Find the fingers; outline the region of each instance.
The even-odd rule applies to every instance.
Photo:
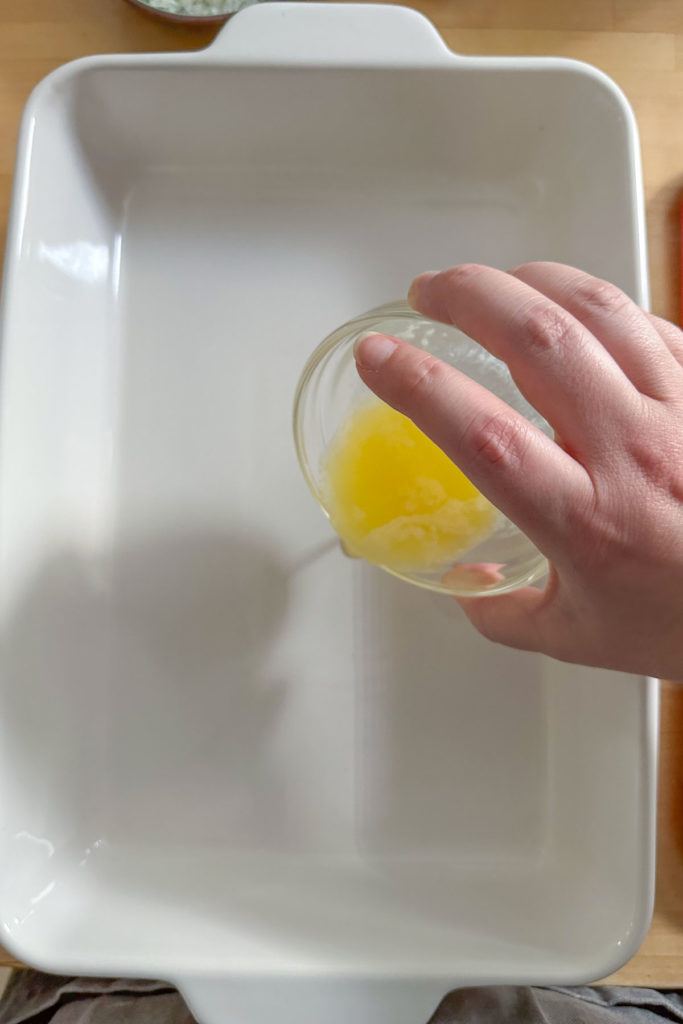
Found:
[[[497,507],[512,520],[550,557],[560,542],[563,530],[577,504],[592,500],[592,483],[583,468],[553,441],[495,396],[460,372],[413,345],[383,335],[371,334],[359,340],[356,347],[356,363],[360,376],[377,396],[408,417],[444,451]]]
[[[465,265],[436,274],[421,275],[414,283],[409,297],[415,308],[428,317],[454,324],[507,364],[519,388],[531,403],[552,425],[556,432],[580,459],[600,458],[601,452],[615,448],[625,419],[634,415],[642,400],[631,382],[607,351],[585,326],[564,309],[516,277],[488,267]]]
[[[680,376],[679,368],[661,335],[646,313],[616,286],[569,266],[546,262],[536,262],[520,266],[509,273],[558,304],[584,325],[599,341],[634,384],[642,393],[658,400],[665,400],[681,390],[677,386]]]

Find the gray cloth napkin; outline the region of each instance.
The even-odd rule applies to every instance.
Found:
[[[663,1021],[683,1023],[683,998],[682,993],[623,987],[543,988],[502,986],[458,989],[444,999],[428,1024],[655,1024]],[[161,982],[118,979],[66,978],[25,970],[15,972],[0,1003],[0,1024],[196,1024],[180,995],[170,986]],[[386,1020],[376,1024],[392,1024]]]
[[[428,1024],[653,1024],[664,1021],[683,1022],[683,1000],[680,992],[664,992],[652,989],[619,987],[538,988],[515,986],[466,988],[453,991],[442,1002]]]
[[[80,1024],[196,1024],[186,1005],[176,990],[166,983],[125,979],[105,979],[62,977],[44,974],[31,970],[18,970],[12,975],[0,1004],[0,1024]]]

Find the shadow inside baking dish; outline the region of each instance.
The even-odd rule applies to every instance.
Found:
[[[55,557],[38,573],[12,626],[8,655],[13,666],[31,685],[9,693],[8,713],[19,721],[31,751],[32,777],[49,772],[53,786],[61,765],[67,775],[54,795],[73,803],[61,809],[65,820],[81,834],[116,815],[116,792],[120,786],[124,805],[134,790],[138,798],[135,813],[142,823],[172,813],[186,786],[199,796],[212,779],[219,778],[226,802],[234,801],[248,817],[252,789],[265,795],[257,813],[265,828],[275,828],[281,803],[277,798],[277,766],[269,764],[268,747],[285,695],[281,680],[269,677],[265,663],[271,641],[281,628],[287,610],[287,574],[277,555],[245,534],[181,531],[130,544],[111,559],[87,559],[74,550]],[[80,728],[80,766],[74,766],[72,728]],[[161,680],[161,690],[150,683]],[[186,817],[182,828],[192,828]]]

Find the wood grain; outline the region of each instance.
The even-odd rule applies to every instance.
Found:
[[[670,683],[661,683],[660,766],[659,770],[657,876],[655,914],[648,935],[641,949],[627,965],[609,979],[610,983],[656,987],[683,987],[683,686]]]
[[[415,0],[409,4],[429,16],[455,51],[473,54],[542,54],[563,55],[593,62],[612,76],[624,90],[635,110],[641,132],[648,225],[653,310],[676,321],[680,316],[679,279],[679,208],[683,180],[683,0]],[[120,0],[0,0],[0,228],[3,238],[9,205],[16,139],[22,108],[33,86],[52,69],[70,59],[97,53],[202,49],[211,41],[216,29],[189,28],[166,23]],[[683,688],[663,683],[660,770],[657,901],[652,926],[641,951],[612,979],[620,983],[663,987],[683,986]],[[14,964],[12,958],[0,951],[0,964]]]

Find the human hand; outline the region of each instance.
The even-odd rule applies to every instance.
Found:
[[[456,326],[506,362],[521,392],[555,429],[555,442],[467,376],[412,345],[381,335],[369,335],[357,345],[356,362],[361,379],[383,400],[406,415],[451,457],[481,491],[524,531],[550,561],[550,573],[544,589],[527,587],[506,595],[459,600],[474,626],[487,638],[517,648],[542,652],[562,660],[675,679],[683,678],[683,333],[676,327],[641,310],[618,288],[571,267],[533,262],[508,273],[482,266],[466,265],[417,277],[410,290],[409,301],[421,314]]]

